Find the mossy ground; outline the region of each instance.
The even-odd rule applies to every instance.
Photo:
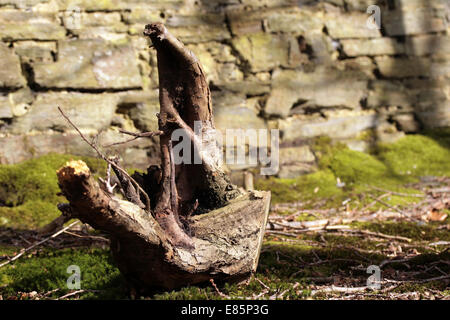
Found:
[[[160,291],[141,298],[148,299],[326,299],[331,297],[345,299],[429,299],[450,297],[449,279],[431,280],[450,273],[450,253],[447,248],[450,240],[449,218],[442,222],[392,221],[388,219],[353,222],[348,224],[350,228],[409,238],[410,242],[361,234],[340,232],[311,232],[289,235],[266,235],[257,272],[246,284],[218,284],[220,294],[212,285],[194,286],[166,292]],[[297,202],[307,211],[296,215],[296,220],[315,220],[332,216],[346,216],[349,211],[354,212],[368,207],[371,213],[388,207],[406,210],[423,199],[413,195],[424,194],[424,189],[420,187],[421,177],[450,177],[450,132],[442,131],[409,136],[391,145],[379,145],[371,155],[350,150],[340,145],[332,145],[325,139],[317,140],[314,150],[320,161],[319,170],[312,174],[290,180],[272,179],[257,181],[257,188],[271,190],[274,204]],[[66,272],[69,265],[78,265],[81,270],[81,288],[85,290],[71,299],[126,299],[131,298],[108,250],[94,245],[75,248],[71,247],[59,249],[48,244],[37,248],[14,262],[0,269],[0,294],[5,299],[30,299],[29,292],[36,291],[41,299],[60,297],[71,291],[66,288],[66,280],[71,275]],[[0,166],[0,184],[4,193],[0,195],[0,223],[3,228],[30,229],[44,225],[58,215],[54,205],[62,199],[57,194],[55,170],[73,156],[50,155],[14,166]],[[393,281],[383,285],[381,290],[355,293],[331,293],[324,290],[332,285],[343,287],[360,287],[366,284],[368,266],[383,264],[382,276]],[[8,256],[12,256],[28,244],[17,237],[17,244],[2,243],[0,231],[0,263]],[[89,166],[101,174],[105,166],[93,160],[83,159],[91,162]],[[373,198],[384,195],[389,191],[397,192],[383,198],[384,204],[375,202]],[[281,210],[271,213],[280,215],[293,213]]]

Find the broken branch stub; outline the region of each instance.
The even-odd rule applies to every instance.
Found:
[[[234,186],[221,168],[210,160],[216,157],[214,149],[200,155],[202,164],[189,163],[175,164],[173,149],[177,142],[171,140],[174,129],[181,129],[186,132],[195,150],[195,145],[203,143],[194,131],[194,121],[202,122],[202,130],[214,130],[211,97],[203,71],[196,57],[161,24],[151,24],[146,26],[144,34],[150,37],[157,52],[160,83],[160,112],[158,116],[161,157],[161,166],[150,165],[147,174],[125,175],[116,161],[110,161],[128,201],[121,200],[99,187],[85,163],[78,161],[69,162],[57,172],[60,188],[69,201],[72,215],[95,228],[107,232],[111,240],[111,250],[121,272],[134,288],[144,290],[155,287],[170,289],[213,280],[241,280],[256,270],[270,204],[270,192],[245,191]],[[143,191],[151,199],[150,206],[144,206]]]

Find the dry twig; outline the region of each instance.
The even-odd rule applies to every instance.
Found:
[[[0,268],[16,260],[26,253],[27,252],[40,245],[51,239],[56,237],[62,233],[69,229],[73,226],[79,223],[81,221],[75,221],[68,226],[51,235],[51,236],[44,239],[36,243],[25,249],[15,256],[7,261],[0,264]]]
[[[119,131],[120,133],[133,136],[133,138],[123,141],[109,144],[107,145],[102,146],[105,147],[109,147],[117,145],[124,144],[131,142],[140,138],[148,138],[156,136],[163,134],[163,132],[161,131],[147,132],[139,133],[127,131],[128,130],[119,129]]]
[[[230,299],[230,296],[229,296],[225,294],[220,291],[212,278],[211,277],[210,282],[214,288],[217,293],[222,297]]]

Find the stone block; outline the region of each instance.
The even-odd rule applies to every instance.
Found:
[[[8,95],[0,95],[0,119],[10,119],[13,117],[12,108],[9,99]]]
[[[313,162],[316,160],[314,155],[311,150],[311,148],[307,145],[301,145],[303,146],[285,147],[281,147],[279,151],[280,161],[281,164],[292,164],[306,162]]]
[[[20,162],[34,157],[38,157],[50,153],[63,153],[83,156],[98,157],[93,149],[80,138],[79,134],[73,131],[67,132],[54,132],[50,131],[44,132],[34,132],[30,134],[1,136],[0,137],[4,143],[0,149],[0,164],[11,164]],[[139,139],[124,145],[119,145],[110,149],[113,153],[121,155],[124,167],[129,167],[145,170],[149,163],[155,163],[159,160],[156,146],[152,144],[150,139]],[[99,144],[103,145],[125,140],[123,135],[116,131],[112,130],[108,130],[99,136]],[[89,140],[97,134],[97,131],[83,132]],[[147,149],[142,149],[139,147],[146,147]]]
[[[154,10],[149,11],[147,7],[137,7],[123,13],[123,18],[126,23],[130,25],[133,24],[142,24],[142,25],[146,24],[150,21],[155,22],[160,22],[165,23],[167,18],[163,11],[152,11]]]
[[[265,129],[266,125],[263,119],[259,117],[257,112],[253,109],[246,107],[246,101],[244,97],[230,93],[223,94],[220,98],[216,95],[213,99],[214,111],[214,119],[216,127],[225,133],[225,129]]]
[[[404,44],[400,43],[394,38],[377,38],[373,39],[354,39],[342,40],[341,43],[345,54],[350,57],[363,56],[392,55],[403,54],[405,53],[405,48]]]
[[[450,78],[450,54],[446,55],[448,56],[437,57],[439,58],[433,58],[431,66],[430,74],[432,78]]]
[[[369,93],[367,101],[367,107],[371,108],[376,109],[380,107],[395,106],[399,106],[406,107],[415,105],[417,100],[416,96],[417,92],[416,91],[408,90],[402,83],[394,81],[376,81],[371,84],[372,88]]]
[[[70,30],[71,33],[77,36],[81,39],[91,39],[100,38],[108,40],[115,40],[124,39],[129,28],[121,20],[121,14],[118,12],[79,12],[66,11],[62,13],[62,20],[66,29]]]
[[[315,164],[311,163],[298,163],[294,164],[291,164],[281,165],[277,175],[277,177],[284,179],[293,179],[299,177],[299,176],[311,173],[317,170],[317,166]]]
[[[372,59],[366,56],[359,56],[359,57],[341,60],[336,65],[338,69],[343,71],[351,76],[355,81],[362,80],[375,79],[375,73],[376,67]]]
[[[380,30],[376,29],[371,29],[367,27],[367,21],[370,16],[364,13],[359,13],[355,12],[350,14],[330,14],[325,17],[325,24],[327,28],[328,32],[331,37],[336,39],[355,38],[377,38],[381,37]]]
[[[263,32],[263,21],[266,16],[268,12],[267,10],[254,10],[256,11],[242,10],[240,7],[240,10],[231,10],[227,11],[227,17],[232,34],[236,36],[239,36],[251,34]]]
[[[93,40],[67,40],[58,42],[58,58],[56,62],[52,63],[37,63],[33,65],[35,80],[42,87],[70,88],[87,89],[113,89],[136,88],[142,86],[142,80],[137,65],[137,58],[133,49],[128,42],[116,44],[107,42],[99,39]]]
[[[377,123],[378,123],[377,116],[374,112],[368,112],[340,113],[338,112],[334,114],[329,113],[327,118],[318,116],[314,117],[308,116],[296,116],[281,120],[280,119],[278,125],[283,135],[283,139],[285,142],[290,141],[294,141],[301,138],[312,138],[322,136],[328,136],[334,139],[344,139],[356,136],[359,133],[365,130],[376,127]]]
[[[444,9],[446,4],[447,0],[400,0],[394,0],[395,7],[402,10],[407,11],[411,11],[419,9],[427,8],[438,9]]]
[[[34,98],[33,94],[31,91],[28,87],[24,87],[24,88],[9,93],[9,101],[11,105],[12,111],[13,116],[16,117],[22,116],[28,112],[31,107],[32,102],[33,104]]]
[[[225,24],[221,25],[209,25],[205,24],[202,25],[187,27],[171,28],[171,33],[181,40],[184,44],[193,43],[205,42],[214,41],[222,41],[230,39],[231,37],[230,33],[229,33]]]
[[[158,129],[158,120],[156,114],[160,111],[159,98],[159,90],[154,90],[152,91],[132,91],[119,93],[120,98],[119,103],[119,112],[127,114],[133,122],[135,127],[141,131],[145,132],[148,131],[154,131]]]
[[[17,54],[21,57],[23,62],[31,63],[36,62],[40,62],[51,63],[54,59],[54,55],[56,55],[57,50],[56,46],[56,42],[52,41],[45,42],[39,41],[18,41],[14,43],[14,49]]]
[[[393,120],[398,126],[401,131],[408,133],[414,133],[419,131],[420,130],[420,126],[415,117],[414,114],[400,114],[393,116]]]
[[[232,38],[225,23],[225,16],[222,14],[202,14],[200,15],[175,15],[168,17],[165,23],[170,32],[185,43],[195,43],[211,41],[221,41]]]
[[[49,0],[0,0],[0,5],[5,6],[9,6],[14,7],[20,9],[26,9],[34,6],[40,4],[49,2]]]
[[[444,55],[450,53],[450,36],[432,35],[420,35],[422,36],[408,37],[406,40],[406,54],[411,55],[421,56],[426,55]]]
[[[237,10],[231,10],[227,11],[227,15],[230,27],[233,34],[238,36],[259,33],[263,31],[272,32],[279,32],[299,34],[312,33],[320,33],[323,27],[322,14],[316,10],[310,10],[306,8],[301,9],[297,6],[290,6],[286,7],[277,7],[252,10],[247,10],[240,8]]]
[[[55,40],[62,39],[66,36],[66,31],[59,23],[56,14],[49,12],[37,12],[9,9],[0,9],[0,36],[2,40]]]
[[[196,56],[202,64],[207,80],[214,83],[215,85],[219,85],[222,83],[237,81],[242,81],[244,77],[242,72],[235,63],[235,57],[231,55],[231,47],[224,45],[219,46],[209,43],[201,43],[194,45],[188,45],[188,47]],[[221,47],[222,52],[218,52]]]
[[[81,129],[92,129],[97,130],[107,128],[110,124],[119,100],[118,94],[89,94],[69,92],[51,92],[38,95],[29,112],[15,121],[12,126],[12,132],[20,134],[25,134],[32,130],[43,131],[51,129],[59,131],[63,130],[72,129],[70,125],[62,116],[56,107],[60,106],[71,120],[75,124]]]
[[[266,81],[262,81],[258,79],[245,79],[244,81],[222,82],[217,86],[226,90],[234,93],[245,94],[252,96],[257,95],[261,95],[269,93],[271,91],[271,87],[270,82]]]
[[[396,58],[384,56],[380,56],[375,58],[379,70],[382,76],[389,78],[395,78],[418,77],[426,77],[430,76],[431,72],[431,63],[430,59],[426,58],[413,57],[405,58]]]
[[[372,5],[378,5],[382,10],[387,9],[386,3],[385,0],[345,0],[346,7],[351,11],[355,10],[359,11],[366,12],[368,7]]]
[[[399,10],[386,12],[382,17],[382,24],[388,36],[394,36],[415,35],[436,32],[441,32],[446,30],[446,25],[443,19],[436,16],[434,10],[426,8],[428,9],[419,9],[411,11],[403,11]]]
[[[293,68],[301,65],[302,60],[301,55],[297,41],[293,36],[284,34],[278,35],[274,35],[266,33],[259,33],[246,36],[235,37],[231,40],[234,47],[240,54],[250,65],[251,69],[255,72],[271,70],[279,66],[289,67]]]
[[[344,72],[334,69],[322,68],[318,68],[312,73],[308,73],[289,70],[284,71],[282,70],[276,71],[273,75],[273,86],[265,108],[265,112],[270,115],[285,116],[289,115],[291,109],[295,104],[299,104],[311,107],[331,107],[344,106],[348,108],[358,108],[367,90],[367,82],[363,80],[356,80],[349,77]],[[347,90],[350,86],[353,90]]]
[[[442,101],[441,102],[435,103],[427,108],[422,108],[422,110],[415,112],[420,122],[425,128],[429,129],[450,127],[450,100]]]
[[[305,8],[300,9],[299,7],[289,7],[285,9],[278,8],[265,16],[264,19],[266,22],[268,32],[291,32],[297,34],[304,34],[321,33],[324,25],[323,18],[320,12],[313,10],[309,10]]]
[[[87,11],[105,11],[124,10],[128,10],[136,8],[144,8],[151,12],[156,10],[179,9],[185,5],[185,0],[109,0],[103,1],[81,0],[56,0],[57,3],[60,10],[70,10],[74,8],[82,8]]]
[[[0,42],[0,57],[1,55],[0,64],[0,88],[19,88],[25,85],[26,81],[22,74],[20,62],[19,57],[4,43]]]

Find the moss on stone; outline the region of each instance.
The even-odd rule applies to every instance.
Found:
[[[404,187],[405,183],[418,181],[419,177],[428,175],[445,176],[450,176],[450,132],[447,130],[431,131],[423,135],[409,135],[392,144],[380,144],[373,155],[352,150],[339,143],[333,143],[327,136],[316,139],[312,146],[315,154],[319,161],[319,171],[293,179],[279,179],[275,178],[263,179],[256,182],[256,188],[272,191],[272,203],[300,201],[315,198],[333,198],[328,202],[328,206],[336,206],[338,202],[348,198],[354,199],[355,195],[370,191],[373,186],[382,187],[393,191],[407,193],[421,193],[416,190]],[[404,205],[417,201],[416,197],[399,197],[394,195],[390,197],[389,203],[393,205]],[[342,185],[337,185],[338,178]]]
[[[429,136],[419,135],[410,135],[393,144],[384,144],[379,146],[378,152],[378,156],[389,169],[393,175],[413,177],[433,175],[438,176],[450,176],[450,150],[448,146],[449,137],[442,133]]]
[[[336,179],[331,170],[323,170],[294,179],[283,179],[275,178],[263,179],[256,181],[256,188],[263,190],[270,190],[272,194],[272,203],[279,203],[292,202],[306,200],[313,198],[326,197],[338,197],[342,194],[342,190],[336,186]]]
[[[371,182],[380,181],[378,180],[389,178],[388,172],[386,166],[380,161],[374,157],[368,154],[347,149],[343,149],[338,152],[334,153],[330,160],[329,167],[336,177],[338,178],[347,185],[351,185],[360,183],[364,181]]]

